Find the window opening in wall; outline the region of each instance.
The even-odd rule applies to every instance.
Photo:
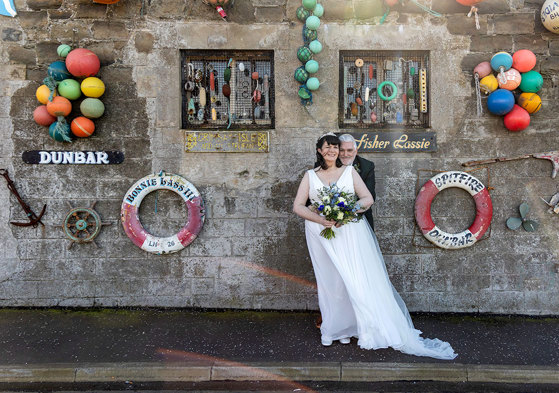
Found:
[[[425,51],[340,51],[339,115],[339,128],[373,128],[377,129],[428,128],[430,124],[429,113],[429,52]]]
[[[222,130],[255,129],[269,129],[275,127],[274,98],[274,76],[273,51],[181,50],[182,122],[182,129],[218,129]]]

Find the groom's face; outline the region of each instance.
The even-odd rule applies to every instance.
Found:
[[[339,157],[343,164],[346,165],[353,165],[353,162],[357,154],[357,151],[353,142],[341,142],[340,146],[340,150]]]

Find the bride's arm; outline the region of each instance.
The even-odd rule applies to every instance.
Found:
[[[359,198],[358,203],[362,208],[357,212],[361,213],[365,211],[371,207],[374,202],[374,200],[370,192],[361,178],[354,168],[352,168],[352,174],[355,192]]]
[[[326,227],[332,227],[335,223],[335,221],[330,221],[316,213],[312,211],[307,207],[305,205],[309,197],[308,193],[309,187],[309,176],[306,172],[299,186],[293,205],[293,212],[306,220],[312,221],[320,224]]]

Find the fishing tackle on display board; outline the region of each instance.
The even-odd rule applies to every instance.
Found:
[[[419,74],[419,79],[420,95],[419,99],[420,103],[420,112],[425,113],[427,113],[427,73],[425,68],[421,68]]]

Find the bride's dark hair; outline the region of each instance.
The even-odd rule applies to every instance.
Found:
[[[321,149],[326,141],[329,145],[336,145],[339,147],[341,143],[338,137],[334,135],[327,134],[322,137],[317,141],[316,145],[316,149]],[[316,161],[314,165],[314,168],[320,167],[325,170],[328,168],[324,159],[322,155],[317,151],[316,154]],[[336,167],[340,167],[343,165],[339,157],[336,159]]]

